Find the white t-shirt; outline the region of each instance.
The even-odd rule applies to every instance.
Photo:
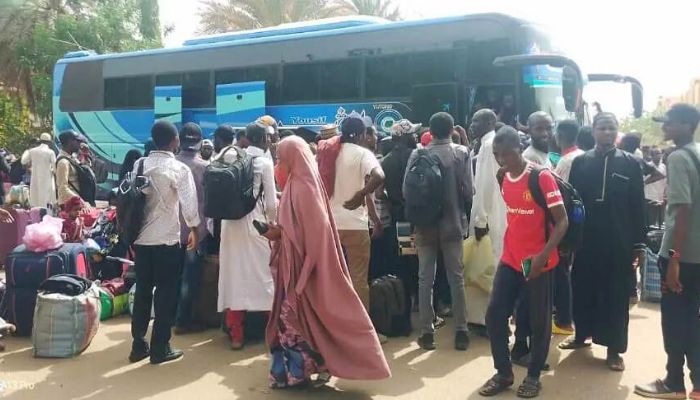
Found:
[[[350,199],[365,186],[365,179],[373,169],[381,166],[372,152],[360,146],[344,142],[336,160],[336,172],[334,190],[334,194],[331,200],[331,206],[338,230],[368,230],[368,213],[365,205],[351,211],[343,207],[344,203]]]
[[[569,182],[569,178],[572,165],[575,158],[585,153],[582,149],[577,149],[572,151],[561,157],[558,164],[554,171],[557,175],[563,179],[564,181]]]
[[[658,202],[663,202],[666,190],[667,182],[665,178],[664,179],[645,185],[644,192],[645,190],[645,198],[648,200]],[[658,171],[664,175],[666,175],[667,171],[665,163],[660,163],[657,167]]]
[[[529,146],[522,154],[526,160],[536,164],[545,168],[552,169],[552,165],[549,159],[548,153],[539,150],[534,148],[533,146]]]

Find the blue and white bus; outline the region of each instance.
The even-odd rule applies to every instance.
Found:
[[[337,123],[353,110],[372,119],[380,131],[386,131],[397,119],[406,118],[425,123],[433,112],[446,111],[462,122],[479,107],[491,107],[522,124],[533,110],[546,110],[558,120],[573,117],[585,121],[586,113],[581,94],[589,76],[584,76],[574,61],[557,54],[548,37],[528,22],[501,14],[480,14],[436,19],[394,22],[368,17],[325,20],[198,38],[184,42],[181,47],[102,55],[87,51],[71,52],[57,62],[54,71],[53,101],[54,131],[73,129],[84,134],[96,155],[108,161],[114,173],[127,151],[134,148],[142,149],[155,119],[166,118],[176,123],[197,122],[208,136],[220,123],[242,127],[264,114],[272,115],[283,127],[316,130],[324,124]],[[624,75],[590,75],[590,80],[632,81],[635,112],[641,113],[641,85]]]

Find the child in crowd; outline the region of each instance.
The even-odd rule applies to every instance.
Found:
[[[64,209],[58,216],[64,220],[63,225],[62,236],[65,243],[81,243],[85,238],[85,226],[83,218],[81,215],[84,205],[82,199],[78,196],[74,196],[64,205]]]

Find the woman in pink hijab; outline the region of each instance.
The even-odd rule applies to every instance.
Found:
[[[292,136],[280,141],[277,154],[280,165],[287,170],[289,177],[279,204],[278,225],[271,225],[265,236],[274,242],[274,246],[271,265],[275,282],[275,296],[265,339],[272,353],[270,380],[271,387],[280,388],[310,383],[312,374],[320,374],[317,383],[326,383],[331,375],[346,379],[375,380],[391,377],[390,371],[371,321],[352,286],[329,203],[325,194],[315,159],[306,142],[297,136]]]

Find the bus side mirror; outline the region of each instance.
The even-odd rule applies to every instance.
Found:
[[[564,66],[562,73],[562,93],[566,110],[572,112],[577,112],[580,106],[581,94],[580,87],[581,89],[582,84],[579,80],[580,78],[574,69],[568,66]]]
[[[643,111],[643,90],[640,84],[632,83],[631,85],[634,117],[639,119],[642,115]]]

